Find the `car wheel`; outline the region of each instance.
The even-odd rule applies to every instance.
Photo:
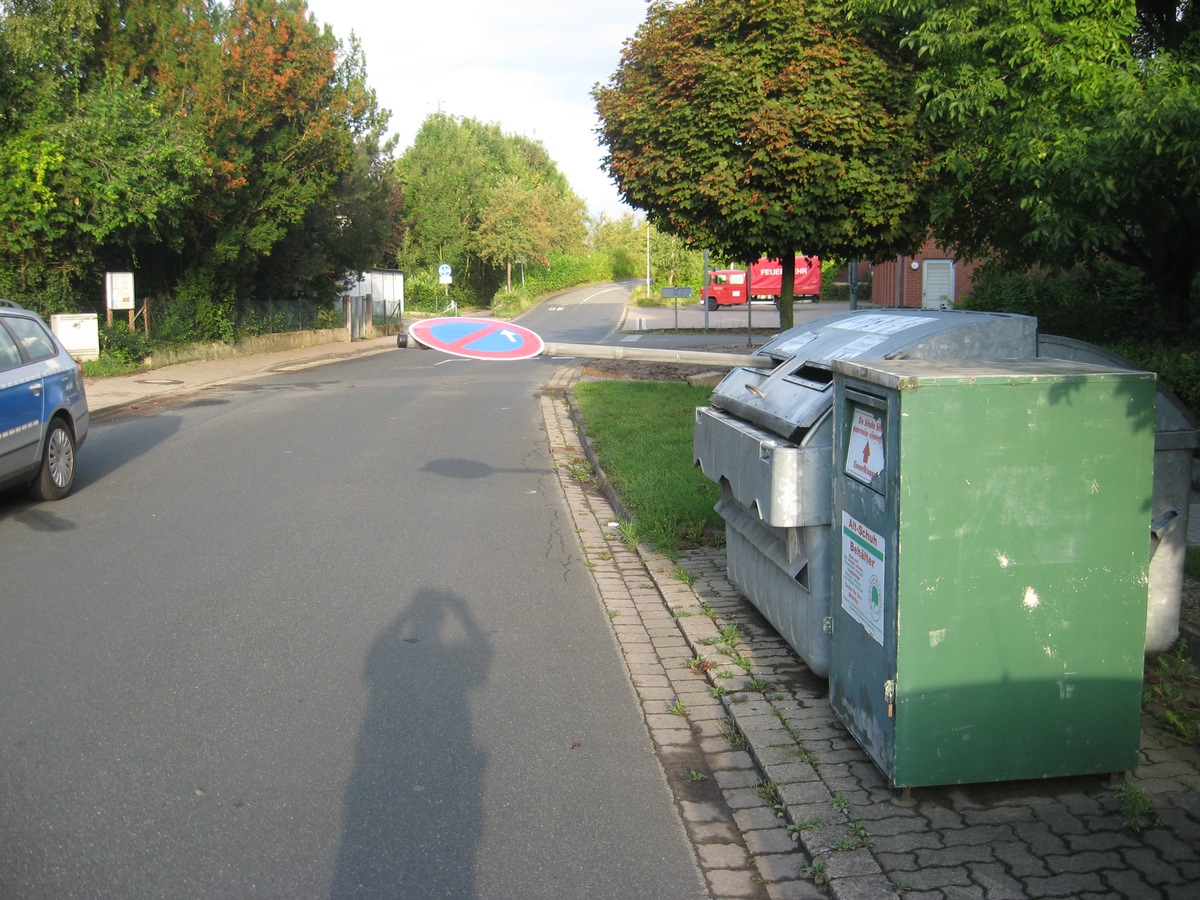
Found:
[[[715,311],[718,307],[718,303],[714,297],[707,297],[707,309],[711,311]]]
[[[36,500],[58,500],[67,496],[73,488],[76,470],[76,444],[73,432],[65,420],[60,417],[52,420],[45,441],[41,465],[38,475],[30,486],[30,493]]]

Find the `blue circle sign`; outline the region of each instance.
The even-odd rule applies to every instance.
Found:
[[[451,275],[451,265],[444,263],[439,266],[439,276],[447,276]]]
[[[483,360],[515,360],[532,358],[542,353],[544,344],[540,336],[524,327],[501,321],[460,317],[446,317],[419,321],[409,327],[408,332],[411,337],[426,347],[461,357]]]

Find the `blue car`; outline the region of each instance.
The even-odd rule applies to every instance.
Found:
[[[77,449],[84,443],[89,428],[89,414],[80,363],[73,359],[40,316],[11,302],[0,299],[0,489],[24,485],[36,500],[57,500],[69,495],[75,482]]]

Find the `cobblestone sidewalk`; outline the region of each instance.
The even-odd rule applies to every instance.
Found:
[[[919,789],[907,799],[892,788],[831,711],[825,681],[815,677],[725,577],[724,551],[696,550],[675,563],[641,547],[632,551],[621,541],[615,502],[572,476],[587,453],[563,396],[574,372],[564,368],[551,383],[542,402],[547,431],[587,564],[592,571],[644,708],[646,719],[714,897],[740,896],[869,898],[897,896],[960,898],[1192,898],[1200,896],[1200,751],[1148,714],[1144,719],[1140,766],[1120,783],[1095,777]],[[699,785],[709,788],[705,800],[695,800]]]

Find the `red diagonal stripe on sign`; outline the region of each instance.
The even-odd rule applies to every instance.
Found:
[[[450,343],[445,344],[447,348],[461,350],[466,348],[471,344],[487,336],[500,330],[504,327],[504,323],[494,323],[486,326],[480,329],[469,333]]]

